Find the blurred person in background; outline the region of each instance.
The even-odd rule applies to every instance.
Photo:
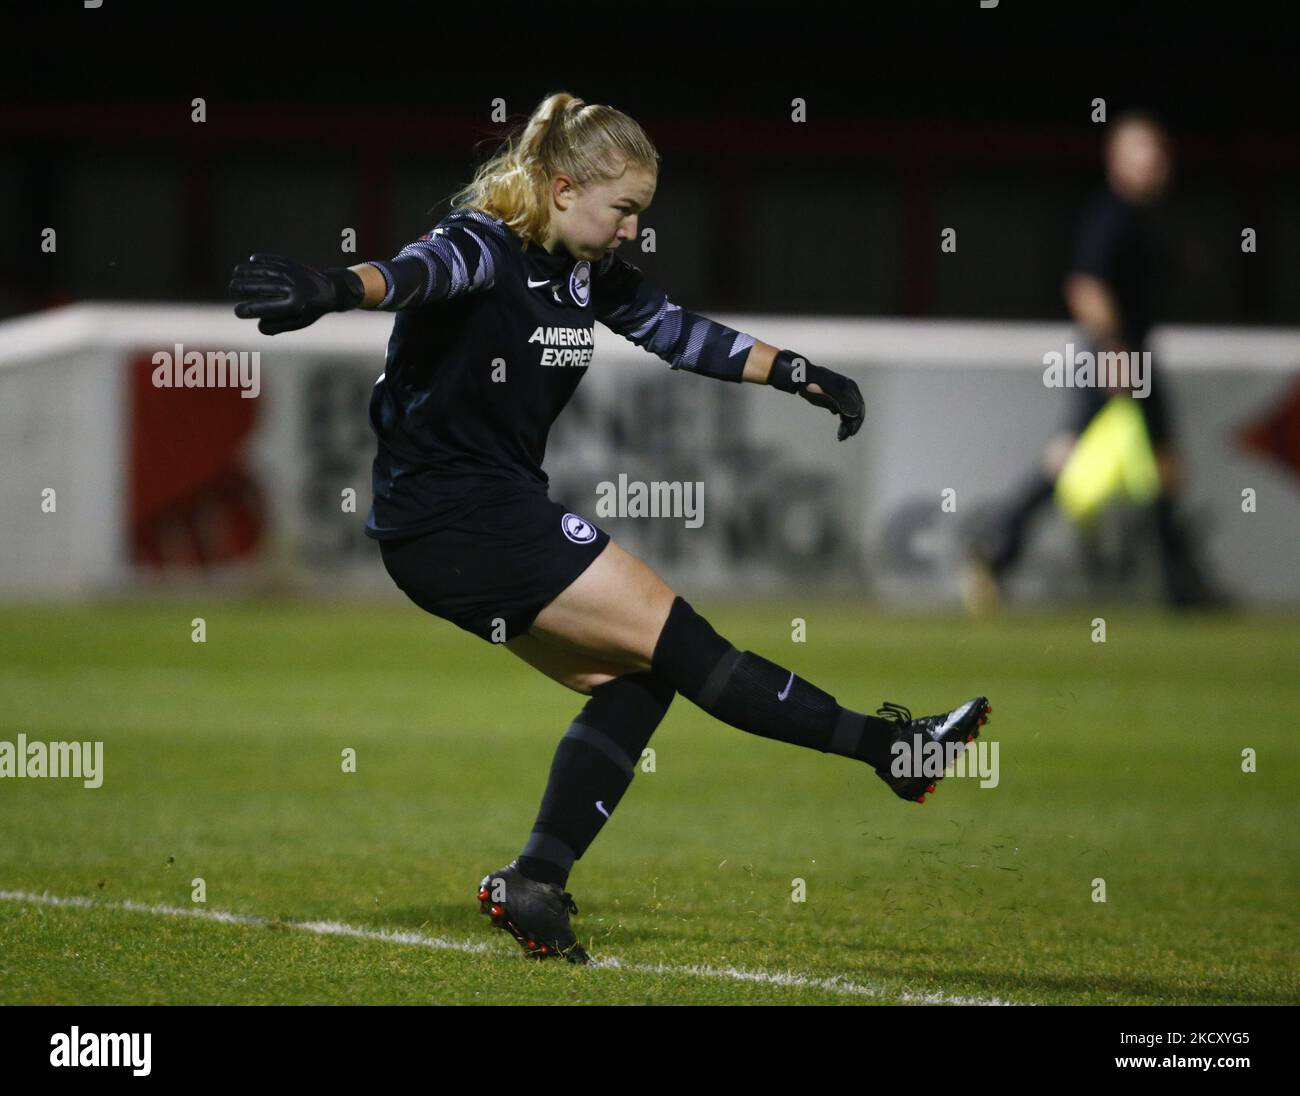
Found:
[[[1166,600],[1174,608],[1210,607],[1222,600],[1210,588],[1192,554],[1190,540],[1177,512],[1182,476],[1173,441],[1163,375],[1153,366],[1139,384],[1140,370],[1105,377],[1099,363],[1096,386],[1074,387],[1065,429],[1049,443],[1040,466],[1007,504],[988,516],[968,545],[961,592],[968,610],[979,615],[999,607],[1007,574],[1021,555],[1030,522],[1054,496],[1068,513],[1076,509],[1064,487],[1090,489],[1087,480],[1106,476],[1096,458],[1131,435],[1118,425],[1132,410],[1113,401],[1116,396],[1138,407],[1148,441],[1110,455],[1122,463],[1150,462],[1150,485]],[[1122,115],[1110,126],[1105,143],[1106,185],[1090,201],[1082,218],[1072,263],[1063,286],[1066,305],[1082,333],[1083,350],[1092,353],[1142,354],[1146,349],[1166,275],[1152,217],[1167,189],[1173,164],[1168,133],[1149,113],[1133,112]],[[1092,428],[1086,465],[1070,459],[1085,457],[1079,442]]]

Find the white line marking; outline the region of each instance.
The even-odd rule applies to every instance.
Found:
[[[0,901],[68,907],[116,910],[188,917],[212,922],[258,927],[276,926],[321,935],[342,936],[405,945],[473,953],[516,953],[514,948],[503,949],[486,943],[459,941],[444,937],[430,937],[417,932],[371,929],[325,921],[283,922],[254,915],[126,901],[110,902],[78,896],[67,897],[33,892],[0,890]],[[852,981],[841,976],[822,978],[788,972],[776,972],[730,967],[721,968],[696,965],[630,963],[611,957],[593,960],[588,969],[614,969],[636,973],[679,974],[785,986],[813,988],[847,995],[884,998],[909,1003],[998,1006],[1019,1004],[1002,999],[952,995],[941,992],[906,992]]]

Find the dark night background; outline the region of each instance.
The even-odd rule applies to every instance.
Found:
[[[63,1],[36,15],[10,16],[1,118],[0,199],[11,213],[0,246],[0,319],[77,300],[223,301],[230,268],[252,250],[275,250],[321,267],[389,257],[432,224],[509,127],[491,123],[491,100],[504,98],[511,122],[521,122],[545,93],[562,90],[623,109],[642,123],[664,158],[658,193],[642,224],[657,230],[657,253],[629,255],[684,308],[719,311],[1064,319],[1060,288],[1081,202],[1101,182],[1100,127],[1089,121],[1092,98],[1105,97],[1111,119],[1128,106],[1153,108],[1174,133],[1179,165],[1164,217],[1172,273],[1162,318],[1183,323],[1300,324],[1300,173],[1296,19],[1282,10],[1234,5],[1091,5],[1052,15],[1010,0],[987,12],[975,1],[888,8],[691,9],[644,6],[456,10],[442,5],[170,5],[106,2],[98,11]],[[958,228],[958,254],[940,257],[939,231]],[[1239,234],[1248,225],[1259,232],[1258,254],[1242,255]],[[339,253],[342,227],[358,230],[357,254]],[[58,254],[40,252],[40,231],[58,229]],[[193,97],[207,99],[207,123],[189,121]],[[790,121],[792,98],[807,100],[807,123]]]

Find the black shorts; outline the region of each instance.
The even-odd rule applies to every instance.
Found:
[[[1152,447],[1158,449],[1172,444],[1167,401],[1164,395],[1164,375],[1152,364],[1150,378],[1150,389],[1146,397],[1133,399],[1143,415]],[[1109,400],[1110,394],[1098,387],[1081,387],[1074,390],[1074,398],[1068,414],[1067,427],[1077,437]],[[1095,353],[1096,347],[1089,346],[1085,348]]]
[[[407,539],[379,541],[384,565],[397,586],[418,606],[490,642],[501,642],[527,632],[541,610],[565,589],[598,557],[611,537],[563,505],[538,492],[522,491],[481,505],[437,530]]]

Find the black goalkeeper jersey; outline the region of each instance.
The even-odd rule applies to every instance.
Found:
[[[738,382],[754,338],[670,304],[664,293],[647,284],[638,268],[611,253],[598,263],[575,259],[560,243],[553,254],[531,242],[527,247],[502,221],[481,211],[459,208],[389,261],[372,263],[384,274],[388,292],[378,308],[397,311],[383,373],[373,388],[368,414],[379,443],[373,467],[373,501],[364,532],[375,539],[394,539],[426,532],[455,519],[479,503],[521,490],[546,493],[548,478],[542,467],[549,429],[592,363],[595,319],[680,369],[708,368]]]

